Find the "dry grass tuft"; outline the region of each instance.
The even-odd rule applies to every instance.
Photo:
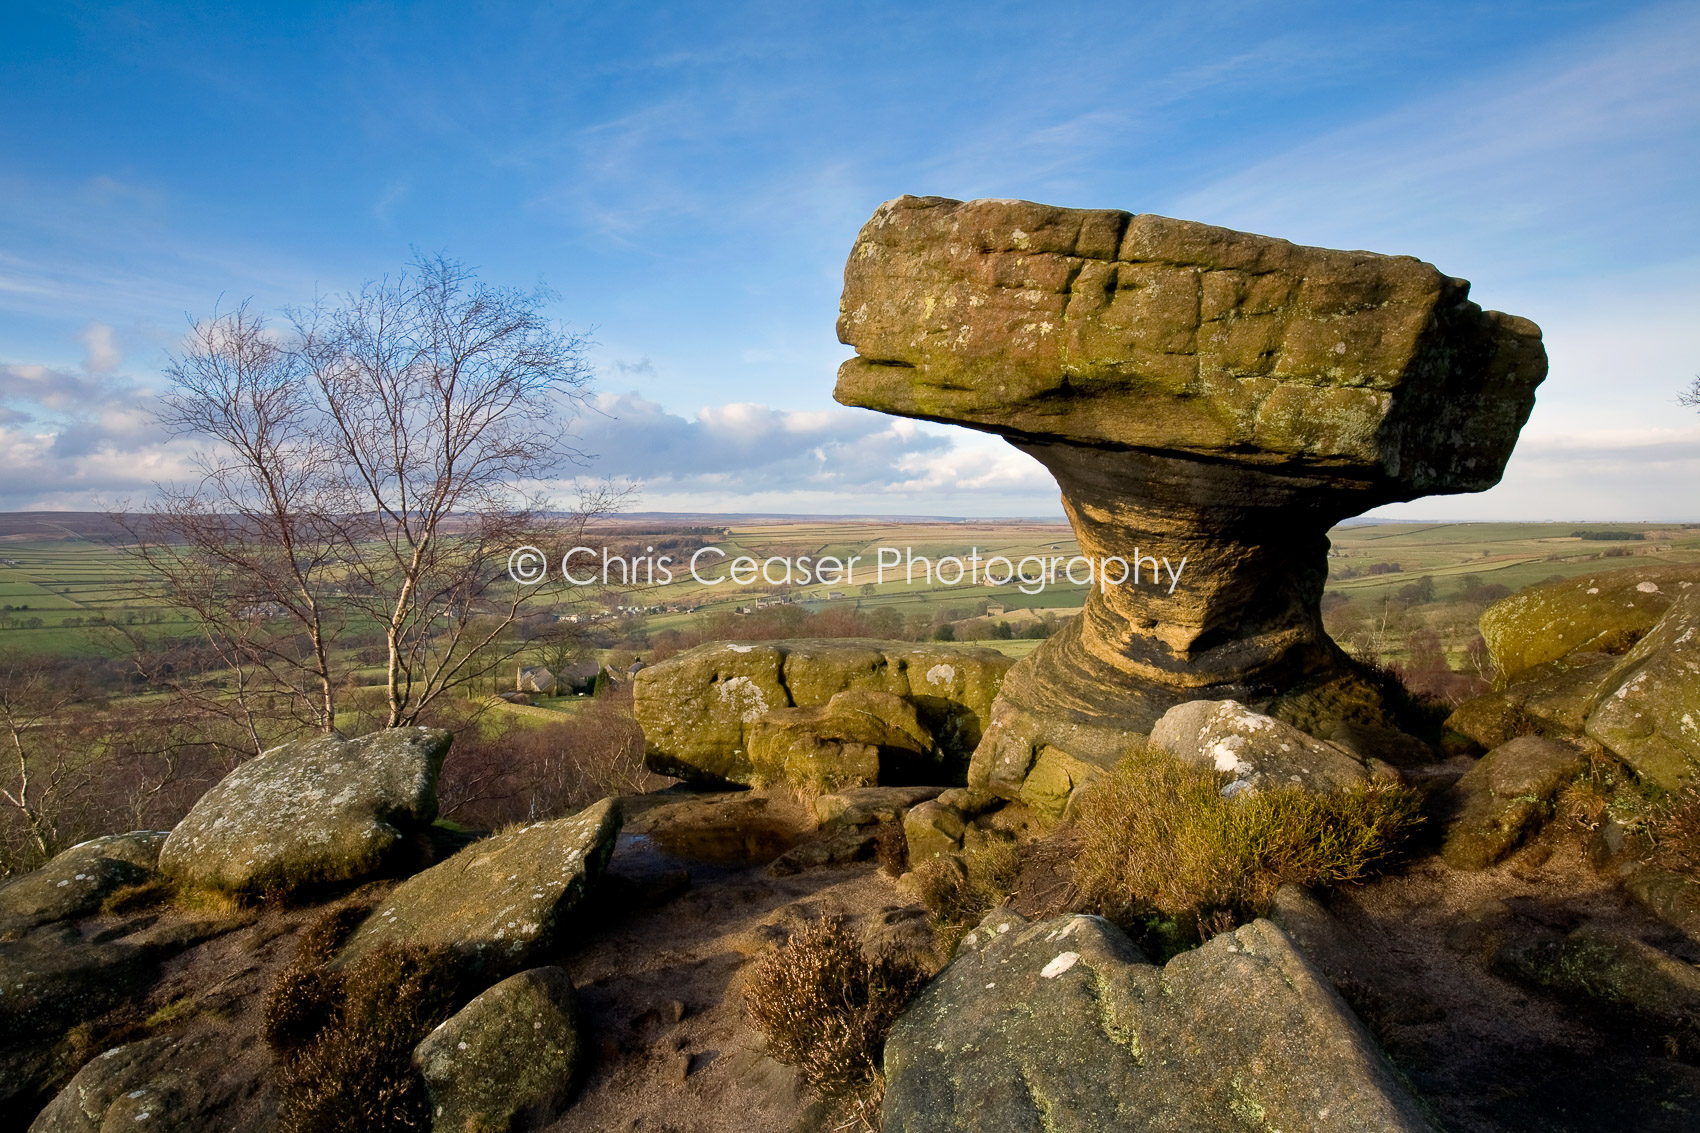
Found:
[[[768,1053],[778,1061],[798,1068],[809,1087],[824,1098],[838,1098],[880,1088],[879,1070],[885,1036],[927,977],[915,959],[886,950],[869,957],[839,917],[827,917],[800,928],[785,946],[758,960],[745,987],[746,1010],[753,1025],[766,1036]]]
[[[880,824],[874,843],[875,860],[887,875],[894,878],[901,876],[907,867],[907,841],[901,821]]]
[[[1013,892],[1021,871],[1021,852],[1014,838],[988,833],[984,841],[957,856],[934,858],[920,864],[914,871],[914,881],[922,904],[927,908],[935,934],[945,955],[951,954],[962,937]]]
[[[1081,840],[1073,877],[1077,908],[1103,915],[1146,936],[1156,932],[1169,952],[1174,944],[1196,942],[1263,913],[1280,884],[1329,885],[1364,880],[1393,857],[1422,820],[1419,793],[1407,788],[1372,784],[1326,795],[1311,795],[1290,787],[1229,800],[1221,795],[1226,776],[1186,765],[1162,752],[1143,751],[1131,755],[1094,785],[1082,802],[1078,824]]]
[[[1654,860],[1665,868],[1700,878],[1700,783],[1690,782],[1672,795],[1654,812],[1648,824],[1654,847]]]
[[[302,934],[295,960],[275,979],[264,1004],[265,1038],[279,1057],[280,1125],[291,1133],[354,1133],[361,1130],[429,1130],[431,1123],[427,1098],[410,1060],[415,1045],[454,1010],[462,994],[462,966],[449,952],[384,946],[339,968],[327,963],[367,909],[353,904],[333,910]]]

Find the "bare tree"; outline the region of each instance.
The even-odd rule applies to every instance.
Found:
[[[1678,396],[1679,403],[1687,407],[1700,408],[1700,375],[1696,375],[1687,390]]]
[[[137,551],[171,602],[194,613],[240,687],[233,698],[251,706],[255,692],[286,694],[301,725],[331,732],[349,667],[335,646],[340,634],[378,632],[384,644],[385,726],[410,725],[448,692],[505,665],[524,645],[511,630],[535,591],[506,577],[507,556],[520,543],[569,538],[589,520],[618,506],[618,491],[585,494],[566,518],[548,512],[536,485],[578,461],[565,432],[593,379],[584,335],[563,331],[543,314],[549,293],[513,291],[481,284],[463,264],[438,256],[418,258],[398,277],[373,283],[340,301],[289,312],[289,333],[277,334],[244,306],[197,326],[187,348],[166,370],[174,383],[162,418],[175,433],[201,440],[199,485],[169,492],[130,529]]]

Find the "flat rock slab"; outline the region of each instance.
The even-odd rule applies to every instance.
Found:
[[[568,914],[583,901],[603,873],[621,824],[616,800],[606,799],[568,818],[515,828],[469,846],[443,862],[406,880],[351,935],[340,956],[344,960],[386,944],[452,949],[485,975],[502,975],[525,967],[534,957],[552,945]]]
[[[429,826],[437,814],[436,784],[452,736],[441,729],[412,728],[381,731],[349,741],[333,736],[285,744],[239,766],[202,797],[168,837],[160,855],[160,870],[183,883],[238,892],[286,892],[311,885],[351,881],[381,873],[407,848],[408,835]]]
[[[549,1120],[569,1098],[584,1057],[579,1012],[572,980],[561,968],[549,966],[522,971],[488,988],[437,1028],[415,1048],[413,1060],[425,1082],[433,1114],[432,1128],[452,1131],[510,1129]]]
[[[1197,1133],[1243,1129],[1276,1129],[1323,1133],[1434,1133],[1434,1129],[1356,1017],[1278,928],[1261,919],[1160,966],[1150,964],[1123,932],[1097,917],[1073,916],[1033,923],[998,909],[965,939],[953,961],[925,988],[891,1032],[885,1050],[886,1091],[882,1110],[885,1133]]]
[[[819,796],[813,800],[812,810],[821,827],[861,826],[899,821],[910,808],[939,796],[945,788],[934,786],[878,787],[857,788]]]
[[[1309,792],[1326,793],[1371,780],[1373,771],[1388,765],[1370,761],[1334,743],[1318,740],[1284,722],[1256,712],[1232,700],[1191,702],[1173,707],[1158,721],[1150,736],[1151,745],[1193,765],[1221,772],[1231,777],[1223,789],[1224,796],[1282,787],[1299,787]]]
[[[1533,585],[1493,604],[1482,615],[1478,624],[1496,668],[1508,678],[1534,666],[1580,652],[1623,653],[1657,624],[1677,598],[1700,583],[1700,564],[1658,564],[1597,573]]]
[[[137,831],[94,839],[66,849],[41,868],[0,885],[0,935],[11,935],[41,924],[83,916],[97,911],[105,898],[119,888],[144,881],[152,875],[168,832]]]

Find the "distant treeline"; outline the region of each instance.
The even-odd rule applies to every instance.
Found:
[[[1604,530],[1576,530],[1571,533],[1573,537],[1591,541],[1644,541],[1646,537],[1645,533]]]

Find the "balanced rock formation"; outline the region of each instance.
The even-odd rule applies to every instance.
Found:
[[[887,759],[908,754],[893,771],[899,781],[962,782],[969,757],[981,739],[1010,658],[989,648],[923,646],[910,643],[837,639],[703,645],[641,670],[634,679],[634,712],[646,739],[646,764],[656,772],[708,785],[753,785],[779,772],[796,747],[787,739],[807,730],[808,720],[784,709],[828,707],[841,692],[880,693],[908,702],[890,713],[873,739]],[[857,770],[837,780],[843,783],[866,779],[868,752],[851,751]],[[841,701],[840,705],[880,716],[880,698]],[[769,767],[758,771],[751,746],[760,730]],[[822,740],[845,739],[864,747],[867,741],[821,733]]]
[[[332,735],[282,745],[242,764],[209,790],[171,832],[159,854],[160,871],[184,883],[238,892],[286,892],[315,884],[351,881],[384,871],[409,851],[409,837],[423,832],[437,816],[437,779],[452,738],[447,731],[420,727],[379,731],[348,741]]]
[[[1163,217],[1017,202],[904,197],[883,204],[861,231],[846,267],[838,335],[858,353],[841,367],[835,397],[844,404],[994,432],[1037,459],[1055,475],[1084,556],[1106,566],[1081,616],[1009,671],[991,729],[981,748],[1009,762],[1048,744],[1106,763],[1177,702],[1233,698],[1325,736],[1345,717],[1390,724],[1379,695],[1324,632],[1319,613],[1329,526],[1374,506],[1434,493],[1480,491],[1497,483],[1547,367],[1536,325],[1471,304],[1467,285],[1414,258],[1324,250]]]
[[[1324,1133],[1431,1133],[1434,1129],[1368,1034],[1324,978],[1275,925],[1260,919],[1157,967],[1119,929],[1097,917],[1073,916],[1033,923],[1000,908],[964,939],[953,961],[931,981],[892,1030],[885,1045],[883,1127],[889,1133],[959,1133],[1040,1129],[1061,1133],[1131,1133],[1164,1130],[1282,1129]]]

